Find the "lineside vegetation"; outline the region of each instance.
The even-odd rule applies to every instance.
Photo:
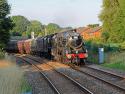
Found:
[[[109,62],[102,65],[104,66],[105,67],[106,67],[119,70],[124,71],[125,71],[125,57],[124,59],[125,55],[125,52],[120,52],[122,53],[116,52],[112,53],[107,53],[109,54],[111,54],[107,56],[105,62]]]
[[[31,91],[31,87],[30,86],[26,81],[24,78],[24,72],[17,66],[15,65],[17,64],[13,64],[9,62],[5,61],[0,61],[1,62],[0,65],[0,93],[3,94],[20,94]]]

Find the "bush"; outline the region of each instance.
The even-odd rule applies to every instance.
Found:
[[[125,42],[124,42],[120,44],[120,49],[125,50]]]
[[[98,63],[98,49],[101,47],[105,48],[104,49],[105,55],[105,59],[107,59],[107,56],[110,56],[109,52],[110,53],[119,52],[123,49],[121,47],[120,49],[120,44],[117,43],[117,44],[112,43],[108,44],[110,43],[104,44],[100,42],[96,42],[91,40],[86,42],[86,47],[88,51],[89,57],[88,56],[88,61],[94,62]]]

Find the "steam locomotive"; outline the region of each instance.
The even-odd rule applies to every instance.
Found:
[[[43,56],[47,58],[56,60],[60,62],[67,63],[73,63],[78,65],[85,64],[86,60],[88,56],[87,49],[85,48],[85,44],[83,39],[82,38],[79,33],[77,33],[76,29],[72,29],[74,30],[68,30],[66,31],[53,34],[42,37],[38,37],[34,39],[23,40],[16,42],[17,46],[15,46],[15,50],[18,50],[20,54],[30,54],[39,56],[43,57]]]

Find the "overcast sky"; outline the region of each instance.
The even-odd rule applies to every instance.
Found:
[[[88,24],[99,23],[100,23],[99,19],[98,18],[99,12],[100,14],[102,4],[102,0],[8,0],[10,5],[11,5],[11,15],[22,15],[26,17],[30,20],[38,20],[42,23],[45,24],[52,23],[56,23],[60,25],[61,26],[71,26],[75,27],[84,26]]]

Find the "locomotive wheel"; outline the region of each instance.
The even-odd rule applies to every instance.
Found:
[[[76,57],[72,59],[72,63],[75,64],[79,66],[80,64],[80,59],[77,57]]]
[[[60,59],[61,64],[62,63],[65,63],[64,56],[61,52]]]
[[[86,61],[86,59],[80,59],[80,65],[85,65]]]

